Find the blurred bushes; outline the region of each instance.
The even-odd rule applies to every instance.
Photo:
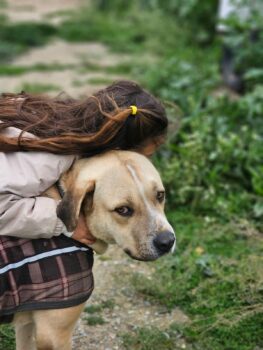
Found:
[[[45,44],[48,38],[56,33],[56,29],[51,25],[43,23],[33,23],[28,22],[22,23],[11,24],[0,26],[0,36],[1,40],[20,45],[32,47],[39,46]]]
[[[203,1],[202,3],[198,0],[183,1],[177,0],[170,0],[166,1],[158,0],[156,1],[148,0],[149,3],[155,3],[157,8],[158,7],[170,15],[173,15],[180,25],[186,28],[192,28],[189,32],[191,38],[192,38],[197,42],[204,44],[205,43],[209,43],[214,38],[215,32],[215,26],[217,14],[218,0]]]
[[[162,13],[154,11],[150,12],[145,12],[127,11],[121,15],[116,9],[109,12],[101,12],[97,11],[92,7],[83,10],[62,23],[59,29],[59,34],[63,39],[74,42],[89,41],[99,41],[108,45],[115,51],[124,52],[135,54],[146,52],[161,56],[174,51],[175,42],[174,38],[179,34],[180,30],[172,17],[167,17]]]
[[[164,148],[156,158],[158,166],[162,173],[165,184],[168,190],[168,203],[172,206],[187,205],[198,211],[214,211],[219,215],[245,214],[255,218],[261,217],[263,213],[263,168],[262,164],[263,106],[262,100],[263,86],[257,84],[251,92],[238,99],[232,101],[225,97],[213,96],[212,89],[218,82],[218,76],[213,66],[209,65],[205,70],[198,69],[192,64],[171,59],[164,64],[161,72],[151,72],[150,88],[163,99],[175,102],[183,109],[184,115],[181,119],[180,129],[175,135],[171,135],[168,147]]]
[[[261,217],[263,213],[263,204],[262,197],[263,193],[262,140],[262,124],[257,129],[263,110],[258,100],[258,93],[262,93],[262,89],[258,89],[238,102],[231,102],[224,98],[219,99],[210,98],[207,102],[207,107],[201,110],[194,116],[185,117],[182,123],[180,131],[170,142],[167,149],[160,153],[158,161],[168,193],[169,198],[168,202],[171,206],[186,205],[202,212],[210,212],[214,211],[219,215],[229,217],[234,214],[245,215],[252,217]],[[250,111],[250,101],[258,102],[260,109],[259,113]]]
[[[245,83],[246,91],[251,90],[255,84],[262,84],[263,80],[263,4],[260,11],[256,12],[251,9],[251,13],[247,20],[241,22],[240,19],[233,15],[226,22],[229,28],[229,33],[222,38],[223,44],[231,48],[235,55],[234,58],[234,63],[235,69],[241,76],[242,74]]]
[[[211,41],[215,33],[215,25],[217,13],[218,0],[212,0],[200,3],[198,0],[182,1],[178,0],[169,0],[165,1],[159,0],[137,0],[133,1],[121,0],[116,0],[110,1],[104,0],[93,1],[95,8],[108,13],[111,11],[122,13],[129,11],[139,12],[144,11],[150,11],[154,12],[159,11],[163,12],[167,16],[173,16],[179,26],[187,27],[191,26],[191,33],[195,40],[203,43]]]

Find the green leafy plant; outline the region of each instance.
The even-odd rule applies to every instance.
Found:
[[[260,1],[249,2],[246,0],[238,1],[238,6],[246,9],[247,15],[245,16],[238,16],[235,12],[224,22],[228,29],[226,35],[223,36],[222,40],[223,44],[229,47],[233,51],[234,57],[234,67],[237,73],[239,73],[244,78],[246,90],[251,90],[258,84],[263,84],[263,71],[262,67],[263,53],[263,24],[262,5]]]

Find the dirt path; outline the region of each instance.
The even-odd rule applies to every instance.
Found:
[[[89,95],[113,81],[125,78],[124,76],[116,74],[104,74],[107,67],[114,66],[124,62],[129,58],[125,55],[113,54],[103,44],[97,43],[69,43],[62,40],[55,39],[46,46],[34,49],[16,58],[16,59],[9,64],[14,67],[36,67],[42,65],[46,65],[47,69],[34,69],[34,71],[26,72],[18,76],[1,76],[0,83],[0,92],[19,92],[22,90],[29,90],[33,87],[47,90],[50,95],[57,95],[61,90],[74,97],[78,97],[82,95]],[[7,6],[3,7],[1,12],[7,16],[10,21],[48,21],[57,22],[64,17],[62,12],[73,11],[82,4],[88,4],[87,0],[11,0],[7,0]],[[87,68],[96,66],[97,69]],[[55,17],[53,13],[57,14]]]
[[[116,65],[125,61],[127,56],[117,55],[112,53],[103,45],[99,43],[70,43],[60,40],[54,40],[46,46],[31,50],[25,54],[20,56],[11,63],[12,66],[25,67],[29,67],[45,65],[50,67],[50,70],[46,69],[42,71],[41,69],[28,72],[18,76],[1,76],[0,83],[0,92],[18,92],[29,89],[35,86],[40,88],[45,87],[50,95],[56,95],[60,92],[63,91],[75,98],[84,95],[89,95],[112,82],[120,79],[127,78],[121,75],[111,74],[105,74],[104,70],[108,67]],[[81,67],[87,67],[95,65],[100,68],[92,71],[92,69],[84,69]],[[54,68],[57,64],[57,69]]]
[[[186,322],[186,317],[180,310],[174,309],[170,314],[160,306],[152,305],[139,296],[130,284],[129,277],[133,272],[138,272],[150,278],[152,270],[152,265],[130,259],[116,247],[111,247],[103,257],[96,256],[94,269],[95,283],[95,290],[87,305],[107,305],[100,311],[96,312],[95,316],[100,316],[105,323],[93,326],[87,325],[86,318],[91,315],[84,312],[74,335],[74,350],[104,350],[123,349],[121,342],[120,334],[134,330],[137,326],[147,327],[152,325],[164,330],[173,322]],[[60,91],[64,91],[74,97],[90,94],[107,84],[105,83],[91,84],[91,81],[107,80],[108,82],[127,77],[111,74],[107,74],[102,71],[88,71],[82,72],[78,69],[82,66],[95,64],[103,68],[119,64],[128,59],[125,55],[113,54],[103,45],[99,43],[73,44],[59,40],[55,40],[46,46],[32,50],[21,56],[11,63],[12,66],[32,67],[40,64],[65,66],[63,69],[39,70],[28,72],[18,76],[0,77],[0,91],[7,91],[12,92],[19,91],[27,85],[44,84],[50,87],[50,94],[56,94]],[[33,20],[37,21],[45,19],[47,14],[51,12],[74,9],[82,4],[83,0],[8,0],[8,5],[5,12],[12,21]]]
[[[87,0],[8,0],[7,2],[6,13],[11,21],[15,22],[26,21],[34,21],[47,20],[49,14],[51,13],[64,12],[69,10],[73,10],[82,5],[87,4]]]
[[[154,326],[161,330],[166,329],[172,322],[182,323],[186,322],[187,318],[179,309],[175,309],[169,312],[163,307],[154,305],[149,302],[144,300],[142,296],[138,295],[130,282],[131,275],[136,272],[145,276],[145,278],[150,278],[153,268],[151,264],[142,262],[135,261],[129,258],[116,246],[112,246],[107,253],[101,257],[95,255],[95,265],[94,269],[95,285],[95,291],[86,305],[101,305],[105,304],[111,306],[105,308],[101,311],[94,314],[100,316],[106,322],[101,325],[91,326],[87,324],[86,318],[93,315],[84,312],[76,330],[74,337],[74,344],[73,349],[80,350],[108,350],[123,349],[122,343],[121,334],[135,330],[138,327],[145,327]],[[184,340],[180,339],[178,345],[184,347]]]

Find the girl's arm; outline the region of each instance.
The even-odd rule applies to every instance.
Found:
[[[57,201],[50,198],[43,197],[40,195],[58,180],[62,173],[68,170],[74,161],[75,156],[64,156],[41,152],[26,152],[0,153],[0,235],[6,235],[27,238],[47,238],[65,232],[65,227],[61,220],[57,218],[56,211]]]

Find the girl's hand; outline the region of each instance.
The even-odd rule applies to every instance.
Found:
[[[81,213],[79,217],[78,223],[76,228],[72,236],[70,237],[72,238],[82,243],[82,244],[89,245],[93,244],[96,242],[96,238],[91,234],[86,224],[85,219],[83,214]]]

